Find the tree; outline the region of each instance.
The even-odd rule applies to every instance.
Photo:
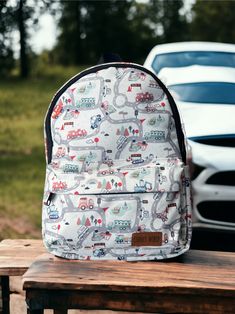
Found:
[[[185,16],[179,12],[183,8],[184,2],[183,0],[173,0],[175,1],[169,0],[150,0],[151,6],[152,7],[151,12],[151,17],[152,23],[156,24],[156,29],[160,30],[159,36],[159,40],[164,43],[167,42],[176,42],[190,39],[188,22]]]
[[[90,222],[89,218],[87,218],[85,224],[86,228],[87,227],[91,226],[91,222]]]
[[[26,44],[27,36],[26,27],[27,13],[29,13],[29,11],[27,12],[24,0],[19,0],[19,4],[17,12],[18,22],[18,27],[20,35],[20,63],[21,73],[21,77],[27,77],[29,73],[28,55],[27,52],[27,42]]]
[[[101,189],[102,187],[102,185],[100,181],[98,181],[97,188],[97,189]]]
[[[108,181],[106,184],[106,188],[105,186],[106,190],[108,190],[112,189],[111,183]]]
[[[21,77],[26,78],[29,74],[29,54],[31,51],[29,45],[29,30],[35,29],[38,24],[38,22],[40,15],[53,5],[47,0],[42,1],[30,0],[18,0],[14,5],[14,2],[7,1],[0,1],[0,10],[2,6],[7,13],[7,26],[8,24],[7,34],[10,38],[13,30],[19,30],[20,56],[20,71]],[[2,15],[1,18],[2,23]]]
[[[235,30],[234,26],[235,16],[235,1],[218,1],[206,0],[208,1],[197,0],[193,6],[192,9],[193,18],[191,28],[192,36],[194,40],[199,40],[225,42],[234,43],[235,39]]]
[[[11,20],[9,16],[9,10],[7,6],[7,0],[3,1],[0,1],[0,54],[0,71],[1,77],[6,76],[8,75],[9,71],[13,68],[14,64],[13,55],[12,45],[10,36],[9,29],[11,26]]]
[[[128,129],[126,128],[124,132],[124,136],[128,137],[129,135]]]
[[[58,25],[61,32],[58,38],[58,43],[55,49],[59,62],[65,65],[72,64],[80,64],[85,62],[85,51],[84,40],[83,19],[84,11],[82,11],[84,8],[84,1],[61,1],[61,5],[59,8],[62,14]]]
[[[59,28],[61,32],[59,38],[55,51],[58,55],[59,61],[65,64],[87,64],[96,63],[104,52],[113,52],[117,53],[126,61],[143,61],[143,58],[154,44],[156,35],[148,17],[149,9],[149,3],[141,4],[133,0],[123,1],[116,0],[102,1],[86,0],[74,1],[66,1],[60,0],[61,18],[59,22]]]

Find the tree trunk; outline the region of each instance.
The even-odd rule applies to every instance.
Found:
[[[24,0],[20,0],[19,2],[18,15],[18,24],[20,35],[20,74],[22,78],[27,78],[29,73],[28,61],[27,50],[26,52],[27,47],[26,40],[27,37],[25,24],[24,13]]]

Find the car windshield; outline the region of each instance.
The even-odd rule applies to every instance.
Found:
[[[219,82],[200,82],[198,83],[189,83],[172,85],[168,87],[172,94],[175,99],[180,101],[187,102],[207,103],[222,104],[235,104],[235,83]]]
[[[213,66],[235,67],[235,53],[224,52],[204,51],[189,51],[185,52],[180,52],[160,54],[156,56],[152,64],[152,66],[157,74],[162,68],[169,67],[182,67],[194,65]]]

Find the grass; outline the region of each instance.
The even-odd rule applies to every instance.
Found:
[[[43,127],[44,117],[51,99],[57,90],[71,77],[82,70],[82,68],[72,67],[65,68],[57,66],[55,67],[49,67],[42,75],[26,80],[22,80],[14,78],[8,80],[0,81],[0,190],[0,240],[7,237],[39,237],[41,226],[41,202],[43,190],[45,170],[44,142],[43,135]]]

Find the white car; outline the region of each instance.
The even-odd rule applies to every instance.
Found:
[[[160,71],[159,78],[163,79],[175,100],[185,126],[186,135],[192,150],[192,157],[195,168],[192,182],[194,193],[193,201],[194,205],[194,227],[202,227],[212,229],[227,231],[235,231],[235,68],[217,67],[205,67],[196,65],[191,67],[181,68],[165,68]]]
[[[171,67],[184,67],[194,65],[212,66],[235,67],[235,44],[229,44],[209,42],[181,42],[177,43],[162,44],[155,46],[150,52],[145,61],[144,66],[149,69],[156,73],[159,73],[161,69]]]

